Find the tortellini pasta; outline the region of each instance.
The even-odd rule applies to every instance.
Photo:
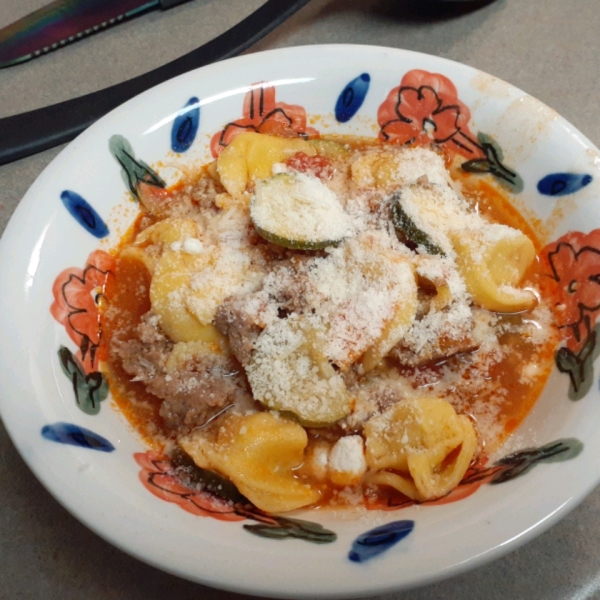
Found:
[[[533,292],[517,288],[526,271],[535,259],[535,248],[531,240],[524,234],[519,231],[500,224],[489,224],[484,227],[476,230],[450,232],[450,237],[456,250],[458,267],[465,281],[468,290],[475,302],[485,309],[497,312],[517,312],[533,308],[537,302]]]
[[[446,184],[417,182],[402,189],[394,198],[402,220],[398,218],[395,226],[400,228],[409,240],[416,241],[423,254],[443,254],[455,261],[470,293],[476,304],[488,310],[498,312],[517,312],[533,308],[537,302],[532,292],[516,288],[535,258],[535,248],[532,241],[520,231],[509,226],[485,221],[479,214],[471,209],[465,200]]]
[[[276,513],[293,510],[317,502],[321,491],[294,478],[294,469],[300,467],[304,460],[304,452],[308,441],[306,431],[298,424],[270,413],[255,413],[245,416],[230,414],[220,419],[217,425],[205,430],[198,430],[180,440],[180,445],[200,468],[213,470],[229,478],[243,495],[259,508],[267,512]]]
[[[364,371],[372,369],[397,341],[414,317],[416,309],[416,288],[414,271],[410,259],[405,255],[391,248],[385,237],[369,232],[347,241],[329,253],[327,260],[319,261],[310,272],[310,277],[319,293],[328,300],[327,335],[326,355],[342,372],[346,372],[365,354]]]
[[[334,369],[324,353],[325,331],[322,325],[316,321],[289,318],[274,323],[262,333],[256,345],[256,351],[246,371],[254,397],[270,408],[293,413],[305,424],[318,426],[332,423],[346,416],[351,411],[351,398],[341,377]]]
[[[150,298],[152,309],[159,317],[161,326],[167,335],[175,342],[186,342],[205,339],[207,332],[207,328],[214,329],[210,323],[201,323],[198,319],[188,308],[186,304],[186,293],[190,287],[192,274],[206,268],[211,256],[199,255],[193,255],[177,251],[169,250],[164,253],[157,263],[151,283],[150,290]]]
[[[450,179],[445,167],[444,160],[442,156],[423,148],[412,148],[396,147],[387,149],[375,148],[363,154],[351,164],[351,178],[359,188],[368,188],[377,187],[389,192],[401,186],[414,183],[423,176],[431,183],[448,184]]]
[[[283,138],[250,132],[239,134],[222,152],[217,159],[217,170],[221,181],[226,190],[233,196],[239,196],[245,191],[248,183],[254,179],[266,179],[272,175],[272,168],[275,163],[282,162],[296,153],[301,152],[309,156],[315,155],[316,151],[306,140],[295,138]]]
[[[237,247],[232,247],[232,240],[216,244],[204,239],[195,220],[170,218],[162,220],[142,231],[129,251],[138,254],[153,275],[150,290],[151,309],[159,316],[161,325],[167,335],[175,342],[187,342],[196,340],[213,341],[219,337],[212,323],[217,308],[227,296],[238,291],[249,291],[256,285],[262,274],[261,263],[250,252],[240,258]],[[234,222],[240,211],[232,208],[230,220]]]
[[[306,141],[315,149],[318,155],[331,159],[347,159],[350,154],[349,148],[345,145],[334,141],[321,138],[315,138]]]
[[[367,481],[374,484],[391,486],[410,498],[419,501],[424,501],[442,497],[456,487],[466,472],[477,446],[477,438],[472,424],[468,417],[456,414],[449,402],[432,396],[414,399],[406,399],[393,406],[382,414],[371,418],[366,424],[364,430],[366,441],[366,461],[372,472]]]
[[[148,227],[140,232],[136,238],[135,242],[135,246],[143,248],[153,245],[160,246],[161,248],[168,247],[179,242],[183,242],[187,239],[194,239],[198,238],[200,233],[197,223],[193,220],[189,218],[166,218]]]
[[[174,244],[181,244],[187,239],[197,239],[199,235],[198,225],[192,219],[174,218],[165,218],[141,231],[137,236],[133,245],[125,247],[120,256],[125,256],[143,263],[152,275],[156,267],[157,262],[165,249],[169,249]]]
[[[397,268],[405,272],[400,278],[403,283],[401,296],[396,303],[391,320],[384,326],[381,336],[374,344],[370,346],[360,359],[360,373],[366,373],[374,369],[377,365],[404,336],[414,319],[417,307],[417,287],[415,278],[412,271],[412,267],[406,262],[398,262]]]

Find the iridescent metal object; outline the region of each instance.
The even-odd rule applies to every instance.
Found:
[[[71,140],[99,118],[125,101],[155,85],[196,68],[237,55],[248,48],[274,29],[311,0],[268,0],[255,11],[227,31],[192,51],[147,73],[104,89],[56,104],[0,119],[0,165],[19,159]],[[162,0],[166,6],[181,0]]]
[[[67,44],[146,11],[160,7],[166,9],[188,0],[56,0],[47,5],[0,30],[0,68],[12,66],[59,48]]]

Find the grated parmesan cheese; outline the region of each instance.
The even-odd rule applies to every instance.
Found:
[[[367,470],[367,466],[364,451],[364,446],[362,437],[358,435],[351,435],[340,438],[333,447],[329,455],[329,468],[331,479],[335,484],[344,486],[357,484]]]
[[[317,177],[302,173],[282,173],[267,180],[259,180],[256,184],[255,194],[251,204],[251,218],[258,230],[266,232],[283,241],[309,243],[337,242],[352,235],[356,229],[351,217],[344,209],[335,193],[331,190]]]
[[[498,285],[500,291],[515,297],[537,295],[538,303],[525,317],[504,318],[482,309],[472,288],[467,286],[457,236],[468,240],[473,263],[486,261],[491,247],[524,234],[509,226],[490,222],[469,204],[446,170],[443,156],[431,148],[388,146],[348,151],[348,157],[339,160],[327,182],[275,162],[271,169],[273,177],[256,181],[254,197],[250,200],[252,188],[235,198],[212,190],[210,203],[189,185],[180,204],[191,211],[191,198],[211,209],[190,216],[199,233],[164,246],[155,244],[143,249],[151,261],[159,260],[163,252],[177,252],[182,264],[196,264],[184,284],[168,292],[170,307],[193,314],[203,325],[212,326],[218,309],[231,297],[242,305],[239,321],[250,326],[239,334],[249,346],[246,373],[253,397],[244,389],[247,405],[237,402],[231,413],[256,409],[253,399],[285,420],[293,412],[304,426],[337,424],[339,428],[326,429],[326,440],[310,439],[304,468],[318,481],[329,480],[339,487],[334,498],[342,504],[360,504],[364,497],[360,482],[367,469],[363,433],[366,424],[408,448],[411,426],[433,427],[418,411],[394,426],[385,415],[391,406],[429,396],[449,401],[458,413],[472,417],[480,437],[480,448],[494,449],[503,438],[509,390],[534,388],[545,372],[542,354],[551,337],[552,312],[536,290],[514,288],[508,266],[507,284]],[[401,241],[389,216],[393,195],[416,228],[443,250],[446,256],[431,254],[434,250]],[[178,392],[191,394],[203,386],[202,373],[184,378]],[[365,354],[389,339],[392,331],[397,337],[363,370]],[[497,381],[497,375],[512,359],[516,382]],[[409,304],[411,289],[414,300],[407,321],[398,321],[399,307]],[[266,244],[261,229],[275,234]],[[155,376],[157,367],[148,361],[147,371]],[[509,342],[516,335],[519,345]],[[325,240],[328,245],[310,245]]]

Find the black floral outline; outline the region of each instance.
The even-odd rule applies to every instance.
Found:
[[[105,271],[100,269],[88,263],[82,271],[82,277],[72,272],[68,277],[66,281],[61,285],[61,297],[64,302],[64,305],[70,309],[67,316],[67,320],[70,328],[81,337],[81,341],[78,345],[82,358],[84,361],[88,352],[90,353],[90,363],[93,367],[96,357],[96,353],[99,347],[102,336],[101,319],[99,313],[97,318],[98,330],[98,342],[96,343],[91,340],[87,334],[80,331],[73,325],[72,318],[77,315],[88,314],[87,309],[75,306],[70,303],[67,298],[67,289],[69,285],[73,284],[73,281],[77,281],[85,288],[89,271],[93,270],[103,276],[104,280],[101,293],[96,295],[94,299],[96,305],[105,292],[108,278],[113,272],[109,268]]]
[[[386,141],[390,141],[390,135],[384,130],[390,125],[397,122],[413,124],[416,120],[402,114],[402,95],[408,91],[415,93],[419,101],[425,98],[424,90],[433,93],[437,107],[430,113],[432,118],[446,111],[456,111],[453,133],[443,138],[433,137],[433,143],[440,144],[451,142],[463,150],[474,155],[477,149],[483,156],[465,161],[461,166],[464,171],[476,174],[489,173],[511,188],[513,192],[518,193],[523,189],[523,181],[516,171],[510,169],[503,164],[502,151],[496,142],[488,135],[479,132],[477,141],[464,132],[458,123],[461,115],[461,107],[457,104],[451,104],[445,105],[435,89],[429,85],[423,85],[418,87],[410,86],[401,86],[398,90],[394,111],[398,118],[389,120],[380,126],[380,133]],[[426,131],[425,124],[430,124],[436,133],[438,129],[434,119],[426,117],[421,121],[419,134]],[[403,143],[410,144],[415,142],[416,136]]]

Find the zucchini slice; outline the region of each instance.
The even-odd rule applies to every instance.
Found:
[[[265,329],[259,338],[252,360],[246,369],[247,375],[254,397],[269,409],[293,414],[300,423],[317,427],[331,424],[348,415],[351,411],[352,399],[340,374],[336,372],[328,360],[323,349],[326,342],[326,331],[322,324],[313,323],[308,319],[290,317],[276,322]]]
[[[270,242],[290,249],[315,250],[337,245],[354,232],[354,226],[351,218],[346,212],[335,194],[316,177],[301,173],[282,173],[265,180],[257,181],[255,193],[251,201],[250,214],[253,223],[259,235]]]
[[[399,193],[394,193],[391,199],[391,216],[392,222],[396,231],[401,233],[407,240],[415,244],[424,248],[428,254],[435,254],[445,257],[446,255],[443,249],[439,246],[423,231],[416,226],[414,222],[402,207]]]

